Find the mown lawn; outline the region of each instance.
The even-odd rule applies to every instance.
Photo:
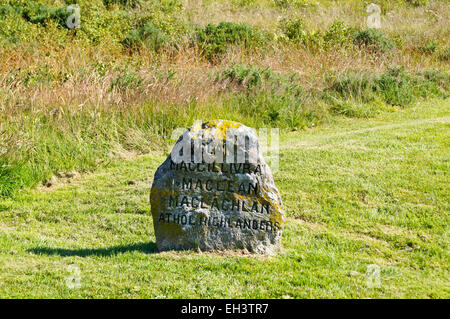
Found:
[[[166,155],[160,154],[149,155],[128,161],[115,162],[93,174],[61,180],[53,186],[21,191],[11,199],[0,199],[0,298],[67,298],[226,298],[312,298],[378,298],[401,297],[450,298],[449,267],[449,243],[450,101],[438,100],[386,113],[374,119],[336,119],[328,126],[281,135],[280,168],[275,175],[276,183],[281,192],[288,217],[283,240],[284,251],[273,257],[247,256],[236,253],[157,252],[149,203],[149,192],[154,172]],[[70,289],[71,277],[77,274],[70,265],[79,267],[81,287]],[[380,272],[378,285],[376,279],[377,268]]]

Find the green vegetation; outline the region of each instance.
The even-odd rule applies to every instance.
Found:
[[[140,46],[145,45],[149,50],[156,51],[160,51],[170,45],[169,37],[160,30],[154,26],[151,22],[149,22],[137,30],[131,30],[129,34],[125,38],[123,41],[124,45],[131,48]]]
[[[337,118],[326,127],[281,135],[280,168],[274,176],[284,202],[288,217],[283,239],[284,251],[273,257],[244,256],[238,253],[156,252],[148,197],[152,176],[166,154],[158,152],[129,161],[114,161],[96,173],[55,179],[52,186],[19,192],[12,198],[0,200],[0,296],[4,298],[22,297],[41,298],[180,298],[184,297],[225,298],[448,298],[449,221],[448,152],[450,136],[450,105],[448,101],[434,100],[397,111],[382,113],[372,120]],[[368,265],[378,265],[380,269],[380,286],[369,288],[368,283]],[[80,289],[70,289],[65,283],[75,274],[69,270],[69,264],[80,268]]]
[[[438,44],[436,42],[432,42],[430,43],[426,44],[428,45],[419,46],[419,51],[423,53],[430,54],[435,53],[438,48]]]
[[[8,14],[15,14],[19,15],[24,18],[28,22],[35,24],[44,24],[47,20],[52,20],[58,23],[62,27],[66,27],[66,20],[70,14],[67,10],[68,6],[63,7],[59,8],[50,8],[41,3],[34,2],[30,2],[23,6],[14,5],[16,6],[9,5],[1,6],[0,12],[5,15]]]
[[[450,47],[446,47],[440,54],[439,57],[442,61],[450,61]]]
[[[283,33],[291,40],[298,42],[303,42],[306,36],[306,33],[304,23],[302,19],[301,18],[291,19],[287,19],[285,18],[280,21],[280,27]]]
[[[20,120],[2,128],[0,179],[0,195],[9,196],[14,190],[41,182],[45,182],[60,170],[90,171],[105,163],[122,152],[146,153],[163,145],[174,128],[189,126],[194,119],[228,118],[255,127],[276,127],[292,130],[315,126],[327,120],[334,114],[356,117],[370,117],[393,106],[405,107],[420,99],[435,97],[447,98],[450,82],[450,76],[447,72],[430,70],[411,74],[400,68],[389,69],[382,73],[365,73],[360,70],[328,75],[329,80],[323,90],[304,90],[296,74],[279,74],[270,69],[238,64],[222,71],[208,81],[221,85],[222,89],[215,101],[194,102],[184,108],[182,117],[178,110],[183,107],[177,103],[163,107],[159,102],[148,102],[126,110],[122,108],[98,110],[92,108],[90,112],[80,112],[56,108],[48,113],[32,114],[32,110],[22,109]],[[133,98],[145,90],[148,81],[136,71],[124,70],[111,79],[108,92]],[[51,82],[53,77],[47,69],[44,74],[26,76],[25,84]],[[161,80],[166,84],[176,74],[170,73]],[[7,111],[2,119],[6,120]],[[12,111],[6,104],[6,110]]]
[[[345,47],[346,46],[353,35],[354,30],[346,25],[343,21],[337,21],[333,22],[324,34],[324,45],[327,46],[333,46],[331,47],[341,46]]]
[[[265,36],[255,29],[244,24],[239,24],[228,22],[222,22],[217,25],[212,24],[208,24],[205,28],[198,31],[196,36],[199,47],[202,52],[210,61],[218,58],[225,53],[229,45],[236,45],[246,49],[261,47],[267,42]]]
[[[363,74],[360,72],[351,72],[334,78],[331,82],[329,94],[337,93],[346,100],[355,99],[363,103],[371,102],[378,99],[390,105],[405,106],[410,104],[419,97],[440,97],[447,98],[450,82],[450,74],[432,70],[423,71],[416,74],[408,74],[401,68],[392,68],[380,75],[372,74]]]
[[[406,0],[406,3],[416,7],[423,6],[427,4],[428,0]]]
[[[447,297],[448,199],[446,156],[448,141],[450,32],[448,27],[449,1],[375,0],[382,8],[382,28],[367,29],[365,2],[357,0],[208,0],[79,0],[80,27],[69,28],[70,0],[0,0],[0,226],[0,297],[28,296],[45,297],[178,297],[182,296],[237,297]],[[282,135],[281,169],[276,178],[290,217],[284,239],[285,251],[277,257],[265,259],[232,255],[196,254],[191,252],[156,254],[147,198],[153,172],[164,157],[173,129],[190,125],[196,120],[221,119],[238,121],[252,127],[280,127]],[[68,290],[63,283],[68,263],[79,264],[85,285],[81,290]],[[382,266],[383,288],[367,290],[364,276],[368,263]]]
[[[280,22],[280,28],[282,32],[291,42],[305,45],[306,47],[325,50],[330,48],[341,47],[349,47],[352,42],[360,48],[369,52],[384,53],[392,50],[395,46],[394,42],[376,29],[360,29],[348,26],[342,21],[338,20],[333,22],[325,31],[315,29],[309,32],[302,18],[283,18]],[[422,50],[423,46],[418,49]]]
[[[367,30],[362,30],[355,33],[354,38],[355,43],[360,46],[364,46],[366,49],[371,50],[375,52],[385,52],[390,50],[394,47],[394,43],[388,38],[384,37],[382,33],[375,29],[365,29]]]

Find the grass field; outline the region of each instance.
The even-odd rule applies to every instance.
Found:
[[[35,298],[176,298],[180,297],[205,298],[217,297],[290,298],[390,298],[450,298],[449,265],[449,232],[450,190],[449,186],[450,100],[437,99],[416,104],[408,108],[387,111],[369,119],[332,118],[326,125],[301,131],[281,134],[280,168],[274,177],[282,196],[288,217],[283,239],[283,252],[271,257],[248,256],[237,253],[157,252],[149,203],[149,195],[153,174],[166,155],[158,152],[124,161],[114,160],[95,172],[74,176],[68,175],[52,181],[52,186],[20,190],[10,197],[0,199],[0,298],[30,297]],[[367,283],[372,277],[367,273],[369,265],[378,265],[380,272],[380,284],[374,286]],[[81,287],[70,289],[67,284],[76,273],[70,265],[79,266]]]
[[[174,128],[187,126],[199,118],[235,120],[251,127],[272,127],[295,131],[323,125],[336,115],[354,118],[370,118],[385,110],[408,107],[417,101],[448,97],[450,90],[450,3],[445,0],[372,0],[381,7],[381,29],[371,29],[367,24],[366,2],[355,0],[78,0],[80,12],[79,28],[71,29],[67,24],[69,0],[0,0],[0,197],[8,197],[18,190],[36,186],[61,171],[92,172],[117,158],[160,151]]]

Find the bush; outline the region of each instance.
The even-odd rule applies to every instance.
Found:
[[[333,23],[326,31],[324,35],[324,43],[326,47],[330,47],[336,45],[343,46],[350,42],[349,40],[353,32],[354,32],[352,28],[346,26],[344,22],[338,20]]]
[[[351,37],[355,30],[347,26],[341,21],[335,21],[325,32],[321,30],[317,29],[308,32],[301,18],[286,19],[285,18],[280,20],[280,28],[283,34],[291,41],[295,43],[302,44],[311,49],[328,49],[335,46],[344,46],[349,43],[351,43]]]
[[[259,88],[263,85],[263,81],[267,80],[273,76],[273,74],[270,68],[257,68],[253,66],[247,67],[241,64],[239,65],[235,65],[230,68],[223,71],[221,77],[218,78],[218,80],[229,80],[230,82],[239,86],[244,86],[249,90],[255,88]]]
[[[428,0],[405,0],[407,4],[417,7],[426,5],[428,2]]]
[[[339,97],[349,100],[355,100],[364,103],[372,102],[378,98],[390,105],[406,106],[410,104],[418,97],[436,97],[434,96],[446,97],[450,81],[450,75],[444,72],[429,70],[414,74],[407,74],[401,66],[387,69],[384,73],[378,75],[374,74],[368,74],[361,72],[352,71],[332,79],[329,87],[326,91],[331,94],[332,97],[335,92]]]
[[[395,46],[393,41],[386,37],[379,31],[372,28],[354,32],[354,41],[360,48],[364,47],[374,52],[385,52],[391,50]]]
[[[448,91],[450,80],[450,75],[447,73],[442,71],[428,70],[422,71],[415,74],[407,74],[401,66],[397,68],[390,68],[382,75],[375,79],[374,88],[375,92],[380,93],[382,97],[388,104],[393,105],[405,106],[415,101],[417,97],[427,98],[439,96],[440,97],[444,97],[448,96]]]
[[[86,37],[88,41],[94,44],[105,43],[110,43],[119,47],[120,44],[132,29],[136,27],[136,16],[133,11],[127,10],[107,10],[101,0],[88,1],[86,0],[80,1],[82,22],[81,23],[81,32],[80,36]]]
[[[142,0],[103,0],[104,5],[108,7],[108,6],[115,5],[119,5],[123,7],[129,7],[134,8],[141,4]]]
[[[153,25],[153,23],[149,22],[137,30],[131,30],[122,42],[126,47],[131,48],[136,48],[145,45],[149,50],[158,52],[163,49],[169,46],[170,42],[169,37],[160,30]]]
[[[31,23],[38,24],[43,24],[49,20],[53,20],[63,27],[67,27],[66,20],[72,13],[67,10],[68,6],[60,8],[54,9],[55,8],[50,8],[42,4],[36,4],[22,10],[22,15],[25,19]]]
[[[72,9],[68,11],[69,6],[54,8],[47,5],[42,2],[34,1],[11,1],[9,5],[0,6],[0,12],[5,14],[4,20],[10,20],[13,16],[17,21],[17,23],[7,23],[13,28],[21,26],[20,29],[30,29],[29,25],[36,25],[35,30],[42,27],[38,34],[29,31],[27,35],[16,36],[20,32],[14,32],[14,29],[4,32],[0,32],[5,34],[10,37],[10,42],[17,42],[17,40],[27,41],[40,38],[44,35],[50,38],[58,41],[62,41],[61,36],[66,33],[60,32],[55,33],[55,26],[62,31],[70,27],[67,24],[67,18],[71,15],[75,13]],[[81,28],[74,32],[78,38],[97,44],[101,41],[116,44],[126,36],[134,22],[135,16],[131,11],[119,10],[107,10],[104,5],[102,0],[78,0],[81,11]],[[3,27],[4,21],[0,20],[0,26]]]
[[[9,13],[3,16],[0,12],[0,41],[1,39],[0,46],[3,42],[10,44],[16,44],[20,42],[32,42],[36,38],[37,32],[39,25],[29,23],[21,18],[21,12],[15,11],[8,11]]]
[[[169,37],[172,42],[179,41],[182,36],[186,35],[189,28],[184,20],[183,7],[181,0],[156,0],[143,2],[139,11],[137,11],[137,15],[136,26],[140,27],[150,22],[157,28]]]
[[[295,74],[289,75],[282,75],[274,73],[270,68],[258,68],[252,65],[248,66],[241,64],[237,65],[234,65],[229,69],[224,70],[216,79],[216,81],[223,81],[228,80],[230,84],[246,88],[246,93],[252,94],[256,92],[267,91],[280,95],[288,94],[289,95],[297,96],[302,94],[303,90],[298,83]]]
[[[297,18],[291,19],[284,18],[280,20],[280,28],[283,34],[290,40],[294,42],[300,43],[304,42],[307,36],[307,32],[305,28],[303,20],[301,18]]]
[[[110,89],[112,90],[116,89],[120,91],[124,91],[128,89],[135,89],[139,87],[143,83],[143,79],[135,74],[134,72],[124,72],[124,74],[113,79],[111,85]]]
[[[420,96],[425,98],[429,96],[437,96],[445,98],[449,96],[450,84],[450,73],[440,70],[428,69],[417,73],[417,75],[414,80],[415,80],[415,93]]]
[[[209,60],[213,60],[224,54],[230,45],[237,45],[246,49],[260,47],[267,42],[268,37],[257,30],[245,24],[238,24],[230,22],[222,22],[217,25],[213,24],[209,24],[203,29],[201,29],[196,32],[196,41],[204,56],[206,56]]]
[[[446,47],[446,48],[442,50],[439,54],[439,59],[443,61],[450,61],[450,47]]]
[[[19,6],[10,4],[6,4],[4,5],[0,5],[0,16],[5,17],[3,16],[10,15],[22,15],[23,8]]]
[[[377,78],[374,79],[372,88],[375,92],[380,94],[385,102],[391,105],[397,105],[402,106],[409,105],[414,99],[415,92],[413,92],[413,87],[414,85],[412,79],[409,75],[405,73],[403,68],[391,68]]]
[[[305,7],[312,6],[316,5],[317,1],[299,0],[273,0],[273,3],[275,7],[281,8],[286,9],[284,8],[295,7]]]
[[[435,42],[434,42],[427,43],[429,44],[419,46],[418,49],[421,53],[430,54],[434,53],[438,48],[438,44]]]
[[[231,2],[233,5],[234,6],[238,8],[246,8],[253,7],[257,5],[258,0],[232,0]]]
[[[9,16],[23,17],[27,22],[34,24],[45,24],[49,20],[53,20],[58,24],[63,27],[67,27],[66,21],[68,17],[73,13],[68,11],[67,12],[68,6],[66,6],[59,8],[51,8],[40,2],[31,1],[26,3],[14,2],[0,6],[0,16],[4,17]]]
[[[230,81],[228,86],[231,90],[240,89],[239,93],[231,95],[230,104],[241,113],[247,116],[262,120],[263,124],[275,125],[295,129],[310,125],[317,120],[317,116],[312,116],[311,113],[316,111],[306,109],[306,102],[308,95],[300,86],[297,79],[294,75],[286,76],[274,73],[270,68],[258,68],[254,66],[246,66],[239,64],[225,70],[221,73],[217,80],[224,81]]]

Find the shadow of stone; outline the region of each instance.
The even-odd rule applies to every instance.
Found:
[[[146,243],[139,243],[127,245],[122,245],[104,248],[84,249],[72,249],[58,248],[38,247],[27,250],[35,254],[58,255],[65,257],[66,256],[77,256],[81,257],[94,256],[110,256],[124,253],[129,252],[137,251],[149,254],[158,253],[157,247],[155,242],[148,242]]]

